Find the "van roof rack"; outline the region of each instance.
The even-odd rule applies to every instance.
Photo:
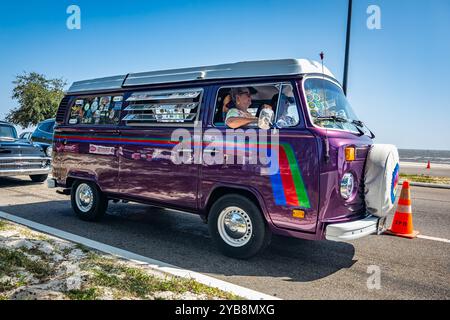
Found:
[[[100,90],[113,90],[136,86],[186,82],[205,80],[230,79],[256,77],[262,77],[306,74],[311,73],[322,74],[322,67],[321,63],[311,60],[303,59],[284,59],[276,60],[249,61],[209,66],[186,68],[167,70],[136,73],[132,73],[124,75],[74,82],[66,93],[84,92]],[[334,78],[333,74],[325,67],[323,67],[323,74]]]

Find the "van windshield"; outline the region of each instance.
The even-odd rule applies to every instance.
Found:
[[[325,128],[345,130],[354,132],[358,131],[355,124],[351,122],[358,121],[358,120],[343,91],[339,86],[328,80],[317,78],[310,78],[305,81],[304,86],[309,112],[311,116],[311,121],[316,125]]]

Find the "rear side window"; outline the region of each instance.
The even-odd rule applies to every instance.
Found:
[[[70,110],[69,123],[73,125],[77,124],[94,125],[118,124],[120,119],[120,113],[123,102],[123,96],[96,96],[94,97],[82,97],[76,99]]]
[[[126,101],[128,104],[124,110],[126,113],[122,120],[129,126],[141,126],[159,124],[193,124],[198,118],[203,92],[203,89],[191,89],[159,91],[136,92],[131,94]]]
[[[47,133],[53,133],[54,126],[55,122],[51,121],[49,122],[42,123],[39,127],[39,131],[40,130]]]

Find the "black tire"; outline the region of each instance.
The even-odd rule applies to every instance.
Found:
[[[247,259],[252,257],[263,251],[269,244],[271,239],[271,232],[265,220],[261,211],[252,201],[247,198],[237,194],[231,194],[222,197],[215,202],[211,208],[208,218],[208,223],[209,231],[213,241],[222,253],[230,257],[240,259]],[[219,232],[219,219],[223,221],[220,217],[222,212],[227,212],[224,210],[232,208],[230,207],[236,207],[242,210],[246,215],[245,219],[249,219],[251,224],[251,228],[247,227],[245,230],[252,229],[251,234],[246,240],[243,240],[244,245],[240,246],[230,245],[220,233],[224,233],[224,229]],[[224,236],[225,238],[229,236],[229,234]]]
[[[31,180],[34,182],[43,182],[47,180],[48,176],[47,174],[43,174],[39,175],[30,175]]]
[[[71,203],[72,207],[76,214],[79,219],[86,221],[98,221],[102,218],[106,211],[108,204],[108,200],[95,183],[86,181],[77,181],[72,185],[71,192]],[[87,205],[83,208],[82,206],[83,204],[81,199],[79,198],[77,203],[77,196],[79,188],[85,188],[85,190],[90,190],[91,194],[91,205]]]

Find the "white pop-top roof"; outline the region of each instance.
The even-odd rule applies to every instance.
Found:
[[[218,65],[147,72],[137,73],[132,73],[125,75],[74,82],[67,93],[94,91],[95,90],[111,90],[134,86],[171,83],[186,82],[190,81],[243,78],[309,74],[323,74],[335,78],[333,74],[324,65],[322,73],[322,64],[316,61],[304,59],[285,59],[281,60],[249,61]]]

